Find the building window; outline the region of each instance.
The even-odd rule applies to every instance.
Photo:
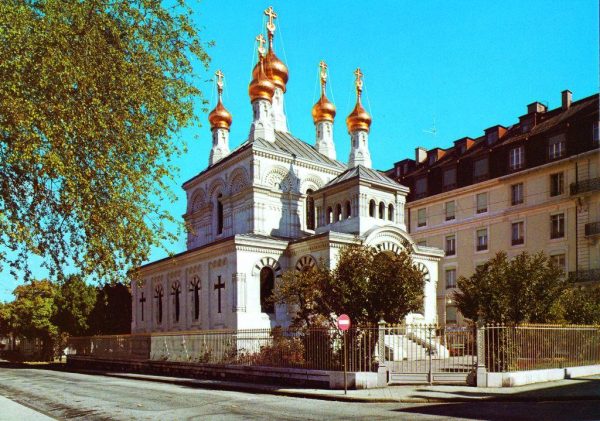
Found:
[[[511,185],[511,205],[513,206],[524,203],[523,202],[523,183],[516,183],[518,184]]]
[[[427,244],[426,240],[421,240],[417,241],[417,246],[423,246],[423,247],[427,246]]]
[[[270,314],[274,314],[274,302],[270,299],[272,295],[274,287],[274,274],[273,270],[269,267],[263,267],[260,272],[260,298],[261,312]]]
[[[389,221],[393,221],[394,219],[394,206],[391,204],[389,204],[388,207],[388,219]]]
[[[369,216],[371,217],[375,217],[376,208],[376,204],[374,200],[371,200],[369,204]]]
[[[337,204],[336,209],[336,222],[342,220],[342,208],[341,204]]]
[[[455,203],[454,201],[450,201],[445,203],[445,220],[447,221],[454,220],[455,218]]]
[[[351,210],[351,206],[350,201],[346,201],[345,207],[346,209],[346,218],[351,218],[352,214]]]
[[[563,238],[565,235],[565,230],[564,213],[559,214],[551,215],[551,239]]]
[[[198,320],[200,313],[200,292],[201,286],[199,278],[195,275],[190,284],[190,288],[189,290],[192,294],[193,313],[192,314],[194,320]]]
[[[518,147],[514,148],[509,151],[509,168],[512,172],[514,170],[521,169],[524,165],[524,149],[522,145]]]
[[[521,222],[516,222],[511,224],[511,244],[514,245],[520,245],[524,243],[524,222],[520,221]]]
[[[476,160],[474,163],[473,170],[473,176],[474,182],[484,180],[488,178],[488,158],[487,157]]]
[[[477,214],[484,213],[488,211],[488,204],[487,193],[481,193],[476,195],[476,212]]]
[[[443,190],[446,191],[452,189],[456,187],[456,168],[450,168],[443,171]]]
[[[181,286],[179,282],[174,282],[172,285],[171,290],[171,294],[173,297],[173,315],[175,323],[179,322],[180,316],[180,304]]]
[[[446,256],[454,256],[456,253],[456,237],[455,235],[445,236],[445,250]]]
[[[456,286],[456,269],[448,269],[445,271],[446,287],[447,288],[455,288]]]
[[[566,258],[565,254],[558,254],[556,255],[552,255],[550,260],[564,272],[566,272]]]
[[[485,229],[480,229],[476,231],[477,239],[476,251],[484,251],[488,249],[488,232],[487,228],[483,228]]]
[[[327,210],[327,215],[326,213],[327,220],[327,224],[331,224],[333,221],[333,209],[330,207],[328,207]]]
[[[385,219],[385,204],[382,202],[380,202],[379,205],[379,219]]]
[[[456,306],[452,305],[447,305],[446,308],[446,323],[449,324],[456,324],[457,322],[457,310]]]
[[[424,208],[422,208],[417,210],[417,226],[420,227],[426,226],[426,209]]]
[[[217,195],[217,235],[219,235],[223,233],[223,228],[224,218],[223,211],[222,194]]]
[[[306,193],[306,199],[305,203],[306,209],[306,225],[307,229],[311,230],[315,230],[315,212],[314,199],[312,196],[313,190],[309,189]]]
[[[600,122],[596,121],[593,124],[593,134],[592,132],[593,145],[598,146],[600,142],[599,123]]]
[[[422,198],[426,196],[427,194],[427,178],[425,177],[420,177],[422,178],[418,178],[415,182],[415,197],[418,198]]]
[[[157,284],[155,288],[156,310],[156,320],[157,324],[161,324],[162,323],[163,311],[163,300],[164,292],[163,287],[161,284]]]
[[[551,137],[548,141],[548,156],[549,160],[552,160],[560,158],[565,155],[566,149],[565,134],[555,136]]]
[[[560,173],[551,174],[550,177],[550,196],[555,196],[562,195],[564,192],[564,175],[561,171]]]

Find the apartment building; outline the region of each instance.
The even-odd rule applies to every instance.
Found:
[[[571,280],[582,286],[600,282],[600,174],[598,93],[574,102],[570,91],[562,91],[561,107],[551,110],[539,102],[529,104],[517,123],[507,127],[498,125],[485,129],[483,135],[476,138],[466,137],[455,141],[451,148],[415,149],[415,159],[406,159],[396,163],[387,174],[410,188],[406,209],[407,229],[418,244],[445,249],[445,256],[440,262],[440,280],[437,287],[438,321],[442,324],[460,323],[461,319],[451,298],[459,276],[471,276],[477,267],[502,249],[511,257],[525,250],[531,252],[544,251],[563,267]]]

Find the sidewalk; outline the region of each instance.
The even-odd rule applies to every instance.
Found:
[[[82,373],[97,374],[115,377],[176,384],[184,386],[210,389],[272,394],[294,397],[328,400],[363,402],[441,403],[448,402],[503,401],[559,401],[582,400],[600,400],[600,376],[593,376],[584,378],[565,380],[508,388],[480,388],[465,386],[433,385],[413,385],[393,386],[378,389],[350,390],[345,395],[343,390],[296,388],[283,386],[237,382],[192,379],[136,374],[100,372],[96,371],[77,371]]]
[[[29,421],[48,421],[56,419],[42,414],[34,410],[13,401],[5,397],[0,395],[0,408],[2,408],[0,415],[0,421],[28,420]]]

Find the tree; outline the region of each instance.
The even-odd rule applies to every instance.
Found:
[[[382,318],[390,322],[399,321],[410,312],[419,310],[422,306],[424,277],[422,272],[414,265],[409,251],[402,251],[398,254],[382,253],[373,248],[361,244],[347,246],[341,249],[335,269],[327,269],[321,264],[315,268],[305,272],[286,272],[277,286],[274,295],[274,300],[279,303],[286,303],[296,310],[295,324],[304,323],[308,326],[314,325],[314,320],[328,320],[333,323],[333,317],[344,313],[348,314],[355,324],[375,324]]]
[[[92,335],[107,334],[129,334],[131,331],[132,310],[131,295],[129,288],[123,284],[119,283],[112,285],[105,285],[98,289],[97,294],[97,301],[89,316],[89,328],[87,333]]]
[[[565,322],[575,324],[600,325],[600,288],[595,288],[586,288],[582,289],[572,288],[567,289],[561,299]]]
[[[194,101],[202,95],[194,85],[193,59],[207,67],[209,58],[192,22],[191,10],[183,0],[168,2],[141,0],[5,0],[0,3],[0,176],[0,250],[11,250],[0,254],[0,266],[9,265],[12,274],[23,271],[27,280],[31,275],[28,262],[29,255],[39,255],[53,278],[59,278],[65,265],[73,265],[85,276],[91,274],[100,279],[116,279],[131,266],[137,266],[148,257],[149,249],[171,235],[165,229],[164,222],[175,220],[157,204],[173,195],[170,186],[174,169],[170,160],[184,148],[173,136],[182,128],[195,122]]]
[[[561,297],[566,287],[566,282],[561,269],[556,265],[542,252],[531,254],[524,252],[509,260],[505,252],[500,252],[478,268],[470,278],[460,277],[457,282],[458,290],[453,296],[458,308],[465,318],[486,323],[497,323],[516,324],[528,322],[533,323],[541,323],[561,320]]]
[[[52,318],[52,320],[57,326],[61,333],[76,336],[80,336],[85,334],[89,327],[89,317],[96,303],[98,292],[94,286],[88,285],[80,276],[72,275],[57,286],[57,290],[55,300],[56,311]]]

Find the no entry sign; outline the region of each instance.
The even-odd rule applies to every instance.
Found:
[[[343,314],[338,317],[337,321],[337,325],[340,330],[345,331],[349,329],[351,325],[351,322],[349,316],[345,314]]]

